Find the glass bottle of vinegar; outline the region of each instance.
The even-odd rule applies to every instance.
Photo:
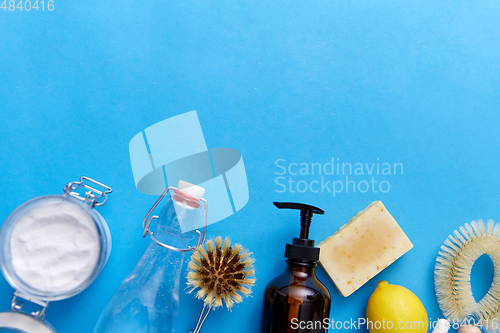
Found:
[[[180,180],[178,188],[173,191],[170,198],[161,211],[159,216],[153,216],[147,220],[150,214],[168,192],[170,188],[165,191],[147,215],[143,223],[144,235],[150,234],[152,241],[134,270],[121,284],[101,316],[93,333],[145,333],[174,332],[174,319],[179,315],[179,291],[181,274],[186,252],[195,249],[202,243],[200,232],[191,231],[183,232],[183,230],[193,230],[198,226],[200,213],[202,208],[200,200],[205,203],[205,232],[206,236],[206,201],[200,197],[205,193],[202,188]],[[188,246],[189,242],[197,235],[199,236],[197,245],[193,247]],[[152,220],[156,220],[156,229],[153,233],[148,227]]]

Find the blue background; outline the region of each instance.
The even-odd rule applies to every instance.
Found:
[[[229,312],[224,309],[210,314],[203,332],[258,332],[262,308],[262,295],[268,281],[284,270],[283,245],[298,233],[298,213],[276,210],[271,201],[300,201],[324,208],[326,215],[314,218],[310,236],[320,242],[374,200],[382,200],[414,244],[413,249],[348,298],[341,297],[321,267],[317,272],[332,294],[332,318],[343,321],[364,316],[367,300],[380,278],[407,287],[419,296],[432,319],[441,316],[434,293],[433,265],[440,246],[451,231],[474,219],[498,219],[500,94],[500,4],[497,0],[473,1],[261,1],[115,1],[55,1],[55,11],[0,11],[0,182],[1,194],[0,219],[5,219],[18,205],[36,196],[61,193],[63,185],[85,174],[114,188],[108,203],[99,210],[109,224],[114,241],[110,260],[94,284],[74,298],[50,304],[46,319],[61,332],[91,332],[99,315],[122,280],[135,266],[150,241],[141,238],[141,220],[156,198],[140,194],[135,189],[128,154],[128,142],[137,133],[156,122],[190,110],[197,110],[208,147],[228,147],[241,151],[248,176],[250,200],[240,212],[210,227],[209,236],[229,236],[254,252],[258,280],[252,296]],[[376,178],[392,184],[388,193],[304,193],[278,192],[276,159],[285,159],[287,163],[328,163],[332,157],[351,163],[404,163],[404,174]],[[193,327],[202,304],[191,295],[181,295],[183,312],[175,330],[183,333]],[[8,310],[12,288],[0,277],[0,309]],[[486,279],[478,278],[474,286],[479,296],[487,291],[487,277],[492,275],[490,263],[484,260],[479,270],[489,270]],[[312,181],[314,175],[294,179]]]

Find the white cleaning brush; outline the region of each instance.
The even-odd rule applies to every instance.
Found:
[[[500,224],[496,224],[490,219],[486,225],[481,219],[464,225],[447,238],[438,255],[435,267],[435,286],[437,299],[442,312],[450,322],[472,320],[481,324],[487,332],[497,332],[500,326]],[[493,282],[488,292],[479,303],[476,303],[472,293],[470,281],[472,267],[475,261],[483,254],[488,254],[492,260],[495,266]]]

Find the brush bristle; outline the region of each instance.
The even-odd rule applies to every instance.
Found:
[[[197,298],[202,299],[204,303],[213,307],[218,307],[222,306],[224,302],[229,309],[236,303],[242,302],[243,298],[251,294],[251,288],[255,283],[254,275],[256,274],[253,267],[254,259],[249,256],[253,253],[245,251],[239,243],[232,246],[230,240],[226,237],[223,242],[222,237],[218,237],[214,240],[210,240],[206,242],[206,249],[201,245],[193,254],[190,262],[188,265],[189,271],[187,276],[188,284],[191,288],[188,292],[190,293],[200,288],[196,294]]]
[[[494,323],[500,321],[500,224],[495,225],[491,219],[487,224],[481,220],[477,220],[465,225],[456,230],[447,238],[438,255],[435,267],[435,285],[437,300],[444,315],[450,321],[459,321],[467,319],[481,320],[486,332],[495,332]],[[493,282],[488,292],[479,303],[476,303],[472,293],[470,280],[472,267],[476,260],[485,253],[491,257],[495,267]]]

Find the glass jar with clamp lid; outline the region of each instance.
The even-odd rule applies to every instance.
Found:
[[[0,264],[2,272],[7,281],[15,289],[10,311],[0,313],[0,332],[45,333],[55,333],[56,331],[44,318],[49,302],[69,298],[81,292],[92,283],[102,270],[109,256],[111,248],[111,238],[109,229],[104,219],[94,208],[103,205],[107,200],[107,195],[112,192],[112,188],[87,177],[81,177],[79,181],[69,183],[65,186],[63,195],[46,195],[31,200],[23,204],[13,211],[3,224],[0,236]],[[40,310],[29,313],[23,311],[23,299],[41,307]]]

